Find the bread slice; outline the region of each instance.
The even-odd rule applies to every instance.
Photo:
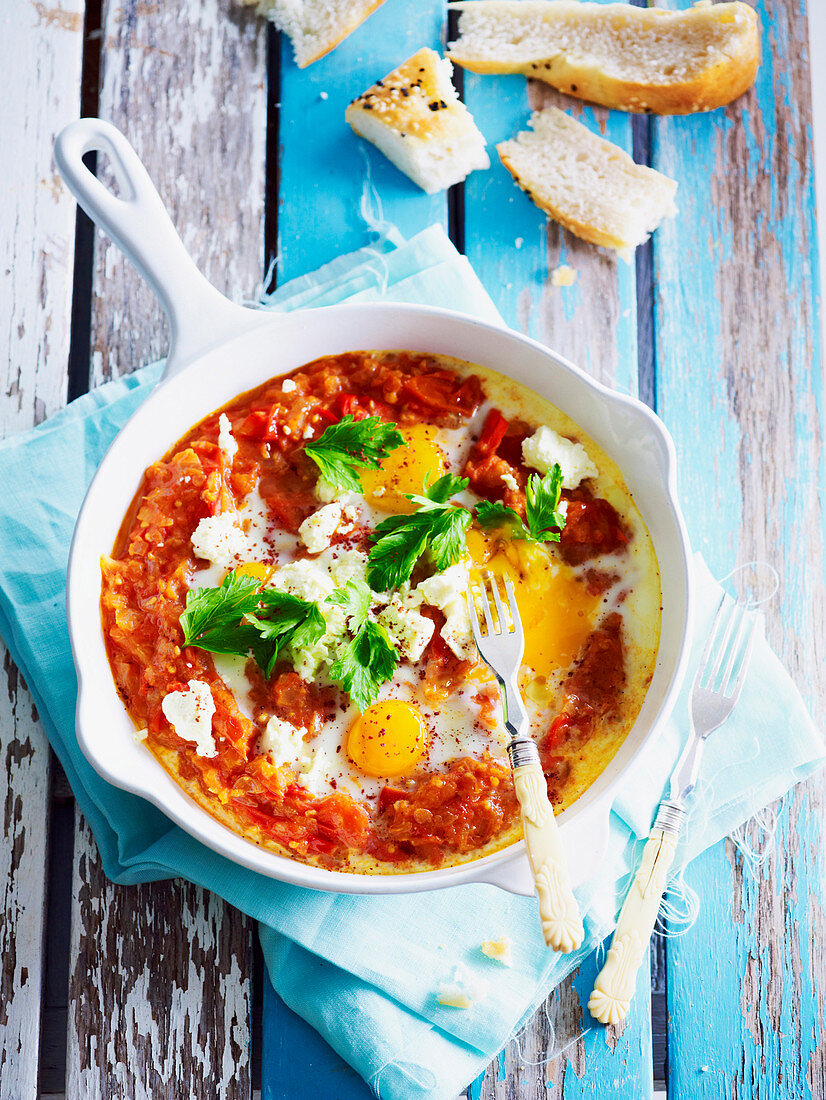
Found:
[[[626,259],[630,259],[636,246],[644,242],[665,217],[676,214],[674,197],[678,183],[648,167],[637,165],[625,151],[595,134],[561,110],[552,107],[534,113],[530,121],[533,131],[520,132],[516,139],[500,143],[497,148],[502,161],[517,183],[540,208],[580,238],[618,251]]]
[[[356,133],[374,144],[403,172],[428,193],[437,192],[461,181],[473,170],[490,166],[484,138],[477,128],[469,111],[460,101],[451,81],[452,65],[431,49],[423,48],[352,102],[345,111],[345,119]]]
[[[624,3],[596,3],[577,0],[478,0],[449,4],[460,11],[459,37],[447,54],[456,63],[477,73],[520,73],[543,80],[568,95],[624,111],[681,114],[709,110],[729,103],[753,85],[760,60],[760,27],[757,13],[745,3],[702,0],[689,9],[676,11],[637,7]]]
[[[238,0],[244,6],[256,6],[258,13],[270,19],[280,31],[284,32],[291,38],[296,62],[299,68],[303,68],[327,54],[360,25],[385,0]]]

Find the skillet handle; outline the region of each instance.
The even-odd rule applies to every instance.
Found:
[[[57,137],[54,150],[55,162],[70,190],[90,218],[104,230],[139,271],[160,300],[170,323],[170,347],[164,378],[170,377],[207,350],[243,331],[261,314],[234,304],[216,290],[199,271],[185,249],[144,166],[124,135],[109,122],[87,117],[68,124]],[[82,156],[93,151],[107,154],[120,189],[117,197],[83,164]]]

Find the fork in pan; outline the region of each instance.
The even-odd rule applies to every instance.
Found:
[[[508,607],[503,603],[495,578],[485,573],[478,597],[484,621],[479,617],[472,591],[466,594],[473,635],[480,655],[492,671],[500,686],[506,727],[510,736],[508,751],[513,773],[515,790],[520,806],[525,842],[537,892],[543,933],[546,942],[552,949],[563,952],[573,951],[582,944],[583,925],[571,884],[536,744],[529,732],[529,721],[518,685],[518,674],[524,651],[524,634],[512,584],[509,578],[503,578]],[[489,585],[493,599],[494,614],[487,591]]]

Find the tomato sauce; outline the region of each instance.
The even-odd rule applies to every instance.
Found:
[[[279,666],[268,682],[250,659],[246,673],[252,684],[253,719],[246,717],[203,650],[184,646],[180,621],[195,560],[189,538],[201,519],[237,505],[257,486],[274,524],[292,533],[319,506],[314,491],[318,471],[302,447],[345,415],[383,417],[404,425],[424,422],[449,429],[467,422],[485,399],[480,379],[445,370],[436,359],[405,353],[376,355],[356,353],[319,360],[291,374],[292,388],[275,379],[240,397],[224,409],[239,448],[230,469],[218,444],[219,411],[209,415],[146,472],[110,558],[103,558],[102,617],[113,675],[124,702],[158,759],[204,807],[252,840],[330,868],[345,868],[352,852],[401,869],[412,861],[437,866],[452,854],[480,849],[516,821],[518,812],[509,770],[490,758],[452,760],[442,772],[415,774],[385,787],[373,812],[341,790],[317,799],[301,786],[289,765],[277,766],[255,749],[268,717],[276,715],[303,729],[308,741],[340,703],[339,690],[306,683],[287,665]],[[624,676],[619,615],[594,633],[567,685],[564,706],[542,749],[551,794],[566,780],[551,751],[563,736],[584,735],[620,692]],[[521,462],[521,443],[531,431],[525,424],[508,422],[494,409],[472,451],[465,471],[477,493],[506,503],[524,515],[524,488],[529,472]],[[560,544],[568,560],[581,560],[623,545],[628,537],[610,504],[579,490],[569,494],[569,519]],[[218,755],[201,758],[192,743],[180,739],[162,713],[162,699],[192,679],[209,683],[217,709],[212,723]],[[424,607],[437,626],[422,661],[429,699],[447,698],[470,672],[471,663],[458,660],[441,638],[442,612]],[[519,488],[504,488],[502,472],[511,472]]]

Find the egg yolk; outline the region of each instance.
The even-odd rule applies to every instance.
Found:
[[[264,586],[273,574],[273,567],[264,563],[258,562],[249,562],[240,566],[234,570],[236,576],[252,576]]]
[[[467,546],[475,569],[489,571],[496,577],[508,576],[512,580],[525,636],[525,651],[523,663],[537,677],[547,678],[557,670],[567,668],[578,655],[593,630],[593,621],[601,596],[589,594],[585,585],[565,563],[554,559],[540,546],[524,540],[513,540],[500,533],[486,533],[472,527],[467,536]]]
[[[444,456],[436,441],[437,429],[429,425],[412,425],[399,429],[406,442],[392,451],[383,461],[380,469],[366,469],[359,471],[366,501],[378,509],[398,514],[416,511],[416,505],[407,499],[405,494],[421,494],[425,480],[433,481],[446,472]]]
[[[419,710],[410,704],[399,700],[387,700],[372,705],[356,720],[350,730],[347,742],[347,752],[354,764],[365,774],[374,777],[393,777],[400,776],[410,771],[423,755],[427,746],[427,729]]]

